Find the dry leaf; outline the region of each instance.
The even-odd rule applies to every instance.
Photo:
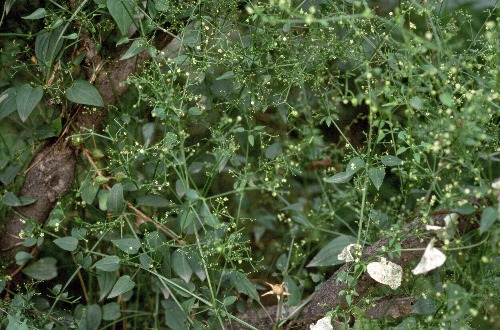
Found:
[[[380,262],[372,262],[367,265],[367,270],[369,275],[375,280],[380,283],[385,284],[394,289],[398,288],[401,284],[402,278],[402,267],[396,264],[386,260],[384,257],[381,257]]]
[[[414,275],[422,274],[426,273],[431,270],[439,267],[444,264],[446,260],[446,256],[442,252],[436,248],[434,248],[434,239],[432,239],[428,245],[418,265],[412,271]]]
[[[350,245],[346,246],[338,256],[338,259],[341,260],[345,260],[346,262],[350,262],[354,261],[353,255],[351,254],[351,250],[354,246],[355,249],[361,249],[361,245],[357,244],[348,244]]]

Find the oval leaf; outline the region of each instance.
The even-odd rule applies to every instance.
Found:
[[[384,165],[389,166],[396,166],[401,165],[403,164],[403,160],[395,156],[387,155],[381,157],[381,161]]]
[[[87,105],[100,107],[104,107],[104,103],[102,98],[97,90],[93,85],[86,81],[82,80],[75,80],[73,87],[68,88],[66,91],[66,95],[67,99],[75,103],[83,104]]]
[[[55,240],[54,239],[54,243],[62,249],[68,251],[75,251],[78,245],[78,239],[74,237],[62,237],[64,238],[59,238]]]
[[[119,262],[120,260],[118,256],[108,256],[96,262],[94,266],[98,269],[107,272],[112,272],[117,270],[120,266]]]
[[[125,203],[122,184],[118,183],[116,183],[109,192],[109,196],[108,196],[106,204],[107,206],[107,210],[111,211],[112,212],[120,212],[124,209]]]
[[[482,234],[488,230],[499,217],[499,214],[497,209],[492,207],[486,207],[483,211],[481,215],[480,226],[480,233]]]
[[[349,162],[346,168],[346,173],[351,176],[357,172],[361,169],[362,169],[365,163],[364,162],[361,158],[357,157],[353,157]]]
[[[379,167],[377,168],[371,168],[368,170],[369,176],[373,184],[377,190],[379,190],[383,182],[385,175],[385,170],[383,167]]]
[[[125,60],[135,56],[140,53],[146,48],[147,44],[144,40],[140,39],[138,39],[133,42],[129,48],[121,58],[120,56],[120,60]]]
[[[1,95],[0,96],[0,120],[8,116],[12,113],[17,110],[16,99],[16,95],[17,93],[15,88],[8,88],[7,90],[3,91]]]
[[[346,172],[340,172],[329,178],[324,179],[325,182],[338,184],[347,182],[351,179],[352,175],[350,175]]]
[[[51,280],[57,276],[57,266],[56,268],[57,260],[52,257],[47,257],[41,259],[30,265],[23,270],[23,273],[32,278],[38,280]]]
[[[120,295],[129,291],[135,287],[135,282],[130,279],[130,276],[126,275],[120,277],[114,285],[108,297],[108,299],[116,297]]]
[[[30,20],[31,19],[39,19],[45,17],[46,10],[43,8],[38,8],[31,14],[27,16],[21,17],[24,19]]]
[[[122,239],[112,240],[113,244],[115,244],[119,249],[128,254],[136,254],[141,246],[141,244],[139,240],[135,238],[126,238]]]
[[[39,102],[42,98],[43,94],[43,89],[39,86],[35,88],[31,87],[30,84],[23,84],[18,90],[16,96],[16,103],[18,112],[20,117],[23,122],[27,119],[35,107]]]
[[[180,278],[186,282],[186,283],[190,281],[193,271],[191,267],[188,262],[187,256],[181,250],[177,250],[173,252],[172,257],[172,266],[175,272]]]
[[[129,32],[129,28],[133,21],[132,17],[134,9],[129,1],[123,0],[107,0],[106,4],[109,12],[117,24],[121,33],[121,34],[125,35]]]
[[[23,265],[33,258],[32,255],[24,251],[18,251],[15,256],[16,264],[19,265]]]

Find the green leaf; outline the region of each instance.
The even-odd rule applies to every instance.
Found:
[[[439,95],[439,98],[443,105],[447,106],[448,107],[452,107],[453,103],[453,99],[451,95],[448,93],[443,93]]]
[[[22,164],[18,163],[20,164],[13,164],[8,167],[0,176],[0,180],[5,186],[11,183],[15,178],[22,166]]]
[[[192,202],[193,202],[199,199],[199,195],[197,191],[193,189],[188,189],[185,194],[186,194],[187,199]]]
[[[3,204],[8,206],[17,207],[22,205],[21,202],[16,195],[15,195],[11,192],[6,192],[6,193],[3,200]]]
[[[86,329],[99,329],[102,319],[102,314],[101,307],[97,304],[91,304],[93,305],[89,305],[85,306],[86,312],[85,318],[86,324]]]
[[[191,328],[189,325],[186,314],[176,302],[171,300],[161,300],[161,304],[165,311],[165,323],[170,329],[175,330],[183,330]]]
[[[114,285],[108,297],[106,298],[110,299],[116,297],[129,291],[135,287],[135,282],[131,280],[130,276],[129,275],[125,275],[120,277]]]
[[[326,246],[321,249],[306,267],[310,267],[329,266],[342,264],[346,261],[338,259],[338,255],[347,245],[356,243],[356,237],[342,235],[337,237],[331,241]]]
[[[364,162],[361,158],[357,157],[353,157],[349,162],[347,165],[346,170],[347,175],[349,175],[351,176],[357,172],[364,167]]]
[[[57,266],[56,268],[57,260],[52,257],[47,257],[41,259],[23,269],[23,273],[32,278],[38,280],[50,280],[57,277]]]
[[[40,65],[44,71],[51,67],[53,62],[57,58],[62,54],[63,44],[63,39],[61,38],[63,30],[63,26],[58,28],[50,31],[42,30],[37,36],[35,43],[35,54],[38,60]]]
[[[113,321],[119,319],[121,315],[121,311],[120,304],[116,302],[110,302],[112,303],[105,304],[102,308],[102,319],[106,321]]]
[[[3,91],[1,95],[0,96],[0,120],[8,116],[12,113],[17,110],[16,97],[17,91],[16,93],[16,88],[8,88],[7,90]]]
[[[18,251],[15,256],[16,264],[19,265],[23,265],[33,258],[32,255],[24,251]]]
[[[174,271],[180,278],[186,282],[186,283],[190,281],[193,271],[189,263],[186,255],[182,250],[178,249],[172,253],[172,266]]]
[[[118,256],[108,256],[96,262],[94,265],[97,269],[107,272],[112,272],[117,270],[120,266],[120,263],[119,265],[120,260]]]
[[[403,160],[395,156],[387,155],[385,155],[381,157],[381,161],[384,165],[389,166],[398,166],[403,164]]]
[[[156,0],[155,3],[155,9],[159,11],[167,11],[170,7],[170,0]]]
[[[350,175],[346,172],[340,172],[329,178],[324,179],[324,181],[328,183],[332,183],[336,184],[348,182],[352,177],[352,175]]]
[[[282,148],[280,141],[273,143],[272,145],[265,149],[265,157],[269,159],[274,159],[283,153]]]
[[[128,34],[130,27],[133,22],[134,8],[130,2],[126,0],[107,0],[106,5],[107,3],[108,10],[113,18],[117,24],[120,31],[122,35]]]
[[[417,110],[419,110],[423,108],[423,101],[420,97],[416,96],[412,98],[411,98],[409,102],[410,106]]]
[[[104,103],[102,98],[97,90],[93,85],[86,81],[82,80],[75,80],[73,86],[66,90],[66,96],[68,100],[75,103],[89,105],[91,106],[104,107]]]
[[[235,286],[238,292],[245,294],[257,301],[260,301],[260,298],[258,294],[255,286],[247,277],[244,273],[239,272],[235,272],[231,273],[230,279],[233,286],[234,285]]]
[[[483,211],[481,215],[480,226],[480,234],[482,234],[487,231],[489,230],[489,229],[499,217],[499,214],[497,209],[492,207],[486,207]]]
[[[74,237],[62,237],[64,238],[59,238],[54,240],[54,243],[62,249],[68,251],[75,251],[78,245],[78,239]]]
[[[39,19],[45,17],[46,10],[43,8],[38,8],[31,14],[27,16],[21,17],[24,19],[30,20],[33,19]]]
[[[16,104],[19,116],[23,122],[27,119],[35,107],[39,102],[42,98],[43,94],[43,90],[40,86],[33,88],[30,84],[26,83],[19,88],[16,95]]]
[[[224,298],[223,303],[224,306],[229,306],[233,304],[237,301],[237,297],[235,296],[228,296]]]
[[[248,142],[253,148],[254,144],[254,136],[251,134],[249,134],[248,137]]]
[[[113,287],[113,286],[116,281],[116,275],[114,271],[113,272],[109,272],[100,270],[96,270],[97,277],[99,289],[99,301],[102,301],[109,293]]]
[[[147,42],[142,39],[136,39],[131,45],[128,49],[120,58],[120,60],[125,60],[133,57],[142,52],[147,46]]]
[[[96,196],[99,189],[99,184],[89,179],[86,179],[82,184],[82,186],[80,191],[82,200],[87,204],[92,204]]]
[[[118,183],[116,183],[109,192],[109,197],[108,195],[106,206],[107,204],[107,209],[112,212],[122,212],[125,206],[125,203],[122,184]]]
[[[377,190],[379,190],[383,182],[385,175],[385,170],[383,167],[379,167],[377,168],[370,168],[368,171],[369,176],[373,184]]]
[[[128,254],[136,254],[141,246],[141,244],[139,240],[135,238],[126,238],[122,239],[112,240],[113,244],[115,244],[119,249]]]
[[[228,71],[226,72],[216,79],[217,80],[224,80],[234,78],[234,76],[235,76],[233,71]]]
[[[161,207],[166,207],[170,205],[170,202],[165,198],[161,196],[155,195],[146,195],[139,197],[137,200],[137,204],[140,206]]]

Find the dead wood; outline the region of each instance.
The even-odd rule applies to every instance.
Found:
[[[312,296],[310,300],[294,319],[289,321],[284,325],[283,329],[308,329],[310,324],[314,323],[329,311],[337,309],[341,310],[348,307],[345,297],[339,293],[348,288],[346,283],[337,280],[339,273],[347,271],[350,264],[345,264],[336,271]],[[434,234],[425,230],[425,226],[429,221],[438,226],[445,226],[444,218],[450,211],[441,211],[429,216],[417,216],[404,227],[400,235],[402,249],[417,249],[409,251],[402,251],[401,256],[389,260],[403,267],[405,276],[411,276],[408,264],[421,258],[425,248]],[[368,308],[366,317],[393,317],[400,314],[408,315],[408,309],[411,304],[410,297],[394,298],[377,306]],[[275,321],[272,317],[276,315],[277,306],[272,306],[265,309],[253,309],[237,317],[259,329],[272,329]],[[372,279],[367,273],[363,273],[359,278],[354,290],[360,295],[353,298],[353,304],[364,298],[375,288],[381,284]],[[382,252],[380,248],[389,246],[390,237],[386,237],[376,242],[364,249],[361,260],[365,262],[373,260],[377,257],[389,257]],[[478,227],[480,211],[470,216],[461,215],[458,219],[457,228],[458,235],[462,235]],[[230,325],[232,329],[248,329],[244,325],[234,322]],[[478,206],[489,204],[488,201],[471,200],[471,204]],[[442,242],[438,240],[435,244],[436,247],[442,246]]]

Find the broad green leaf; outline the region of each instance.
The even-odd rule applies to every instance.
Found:
[[[136,254],[141,246],[141,244],[139,240],[135,238],[126,238],[122,239],[112,240],[113,244],[115,244],[119,249],[128,254]]]
[[[22,205],[21,202],[16,195],[15,195],[11,192],[6,192],[3,199],[3,204],[8,206],[17,207]]]
[[[155,195],[146,195],[139,197],[137,200],[137,204],[140,206],[161,207],[166,207],[170,205],[170,202],[165,198],[161,196]]]
[[[54,240],[54,243],[62,249],[68,251],[73,251],[77,248],[78,244],[78,239],[74,237],[62,237],[64,238],[59,238]]]
[[[448,93],[443,93],[439,95],[439,98],[443,105],[447,106],[448,107],[452,107],[453,103],[453,99],[451,95]]]
[[[237,301],[237,297],[235,296],[228,296],[224,298],[223,303],[224,306],[229,306],[233,304]]]
[[[481,215],[480,226],[480,233],[482,234],[487,231],[488,231],[490,227],[494,224],[495,221],[499,219],[499,214],[497,209],[492,207],[486,207],[483,211]]]
[[[439,308],[439,304],[437,301],[430,297],[421,297],[413,304],[412,309],[412,313],[417,314],[423,314],[425,315],[430,314],[434,314],[437,310]]]
[[[381,161],[384,165],[389,166],[396,166],[401,165],[403,164],[403,160],[395,156],[389,155],[385,155],[381,157]]]
[[[193,271],[190,265],[189,266],[188,258],[184,252],[182,250],[178,249],[178,250],[174,251],[172,255],[172,267],[174,271],[180,278],[186,282],[186,283],[190,281]]]
[[[93,85],[86,81],[82,80],[75,80],[73,86],[66,90],[66,96],[68,100],[75,103],[89,105],[91,106],[104,107],[104,103],[102,98],[97,90]]]
[[[32,278],[38,280],[50,280],[57,277],[57,266],[56,268],[57,260],[52,257],[46,257],[39,260],[23,269],[23,273]]]
[[[19,310],[15,315],[12,313],[7,315],[8,324],[5,329],[8,330],[30,330],[30,328],[26,323],[29,321],[24,317],[22,317],[24,321],[21,321],[21,313]]]
[[[13,164],[8,167],[0,176],[0,181],[6,186],[12,182],[15,178],[22,166],[22,164],[18,163],[20,164]]]
[[[385,175],[385,170],[383,167],[380,167],[376,168],[369,168],[368,173],[371,180],[376,189],[379,190],[383,182]]]
[[[16,264],[19,265],[23,265],[33,258],[32,255],[24,251],[18,251],[15,256]]]
[[[7,90],[3,91],[0,95],[0,120],[8,116],[12,113],[17,110],[16,97],[17,91],[16,93],[16,88],[8,88]]]
[[[116,183],[109,192],[109,197],[108,195],[106,206],[107,204],[107,209],[112,212],[122,212],[125,206],[125,203],[122,184],[118,183]]]
[[[43,8],[38,8],[31,14],[27,16],[21,17],[24,19],[28,20],[35,19],[39,19],[45,17],[46,10]]]
[[[39,102],[42,98],[43,94],[43,90],[40,86],[33,88],[30,84],[26,83],[19,88],[16,95],[16,104],[19,116],[23,122],[27,119],[35,107]]]
[[[423,100],[419,97],[418,96],[414,96],[414,97],[410,99],[409,103],[411,107],[417,110],[419,110],[423,108]]]
[[[97,277],[99,288],[99,301],[100,301],[104,300],[106,296],[107,296],[113,287],[115,282],[116,282],[116,275],[114,271],[112,272],[104,271],[100,270],[96,270]]]
[[[203,112],[203,110],[201,108],[197,107],[190,107],[188,110],[188,114],[194,116],[198,116],[202,114]]]
[[[347,245],[356,243],[356,238],[351,236],[340,235],[334,239],[319,251],[316,255],[306,267],[310,267],[329,266],[341,264],[346,262],[343,260],[339,260],[338,255]]]
[[[118,269],[119,269],[120,265],[120,263],[119,265],[120,260],[118,256],[108,256],[96,262],[94,265],[97,269],[107,272],[112,272]]]
[[[87,204],[92,204],[96,196],[99,189],[99,184],[96,182],[89,179],[86,179],[82,184],[81,191],[81,197],[83,201]]]
[[[119,303],[115,302],[110,302],[112,303],[105,304],[102,308],[102,319],[106,321],[113,321],[119,319],[121,315],[121,308]]]
[[[355,157],[351,159],[347,165],[345,172],[349,175],[351,176],[357,172],[361,169],[362,169],[365,163],[364,162],[361,158],[357,157]]]
[[[99,329],[102,319],[102,314],[101,307],[97,304],[91,304],[93,305],[89,305],[85,306],[86,313],[85,317],[86,323],[86,329],[95,329],[95,330]]]
[[[254,136],[251,134],[249,134],[248,137],[248,142],[253,148],[254,144]]]
[[[108,297],[108,299],[114,298],[131,290],[135,287],[135,282],[131,279],[129,275],[125,275],[120,277],[114,285]]]
[[[107,3],[108,10],[113,18],[117,24],[122,35],[128,34],[131,24],[133,23],[134,9],[133,5],[127,0],[107,0],[106,5]]]
[[[273,144],[265,149],[265,157],[269,159],[274,159],[280,155],[282,154],[282,147],[280,142],[279,141],[274,143]]]
[[[187,320],[186,314],[176,302],[171,300],[161,300],[161,304],[165,311],[165,323],[170,329],[175,330],[184,330],[190,328],[189,324]]]
[[[45,72],[49,68],[51,67],[54,60],[58,58],[62,54],[63,44],[62,34],[63,32],[63,27],[59,27],[50,31],[42,30],[37,36],[35,43],[35,54],[38,60],[39,64]]]
[[[239,272],[235,272],[231,273],[230,278],[231,282],[236,288],[238,292],[243,293],[247,295],[257,301],[260,301],[260,298],[258,294],[255,286],[247,277],[244,273]]]
[[[224,80],[234,78],[234,76],[235,76],[233,71],[228,71],[226,72],[216,79],[217,80]]]
[[[171,279],[170,288],[177,294],[183,297],[187,298],[192,297],[192,292],[194,292],[195,288],[196,288],[193,282],[186,282],[179,278],[173,278]]]
[[[329,178],[324,179],[325,182],[338,184],[341,183],[345,183],[349,181],[352,177],[352,175],[350,175],[346,172],[340,172]]]
[[[147,43],[145,40],[141,39],[136,39],[138,40],[134,40],[134,41],[125,53],[121,56],[120,60],[125,60],[133,57],[142,52],[147,47]]]
[[[192,202],[195,201],[199,199],[199,195],[197,191],[193,189],[188,189],[186,192],[186,196],[188,200]]]

